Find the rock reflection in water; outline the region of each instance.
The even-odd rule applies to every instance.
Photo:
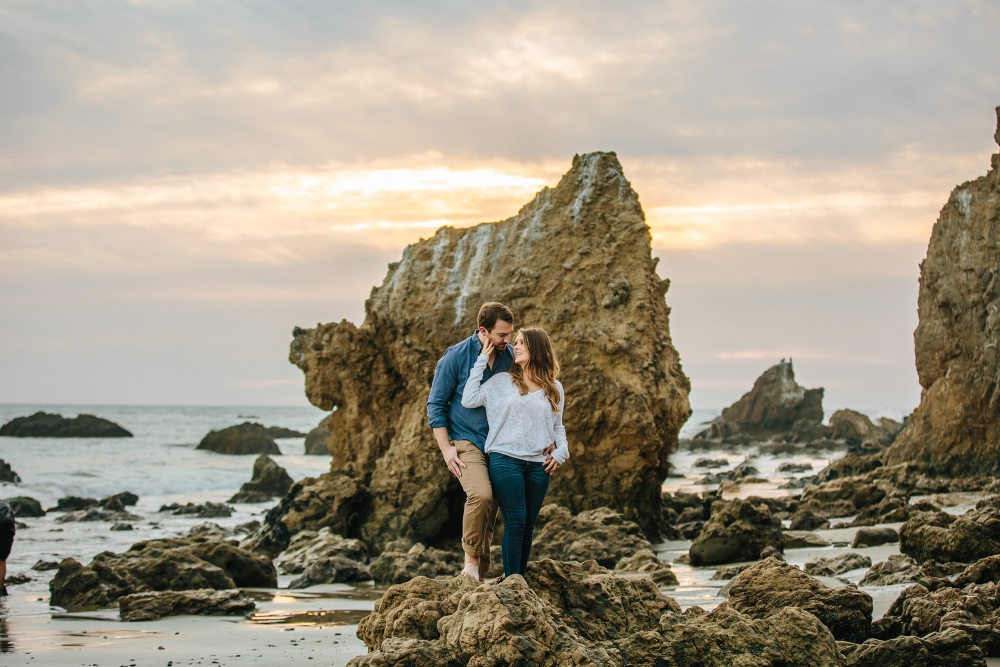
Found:
[[[9,633],[6,619],[0,617],[0,653],[11,653],[15,652],[15,644]]]

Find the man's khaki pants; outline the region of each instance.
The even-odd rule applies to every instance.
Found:
[[[466,440],[459,440],[451,442],[456,448],[459,458],[467,467],[462,469],[460,482],[467,496],[464,510],[462,547],[467,554],[479,559],[480,580],[485,579],[490,568],[490,549],[498,511],[498,505],[494,498],[488,472],[487,459],[485,454],[471,442]]]

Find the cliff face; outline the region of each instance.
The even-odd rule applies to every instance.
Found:
[[[671,341],[665,294],[670,281],[658,279],[643,211],[614,153],[595,153],[574,157],[572,168],[554,189],[545,188],[512,219],[463,229],[441,228],[433,237],[408,247],[366,303],[366,319],[359,328],[346,321],[295,330],[289,360],[304,371],[307,396],[314,405],[334,412],[330,419],[332,469],[352,476],[367,489],[368,498],[351,530],[373,545],[403,536],[425,541],[459,534],[464,493],[445,468],[426,419],[425,406],[435,365],[447,347],[471,335],[479,307],[484,301],[503,301],[515,311],[515,327],[534,323],[548,330],[561,361],[571,459],[554,478],[548,499],[578,511],[605,506],[617,509],[657,538],[661,517],[660,490],[679,429],[689,415],[689,384]]]
[[[994,154],[990,171],[984,176],[955,188],[936,221],[921,270],[918,306],[919,324],[914,334],[916,365],[922,390],[921,403],[888,452],[889,464],[916,461],[932,464],[945,474],[1000,473],[1000,330],[1000,154]],[[998,126],[995,138],[1000,145],[1000,106],[997,110]]]

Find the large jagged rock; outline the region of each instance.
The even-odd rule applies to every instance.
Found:
[[[755,382],[753,388],[736,402],[722,411],[721,419],[727,426],[715,426],[721,435],[723,431],[740,432],[757,437],[763,437],[796,432],[807,433],[817,430],[823,419],[822,399],[824,388],[804,389],[795,380],[792,360],[783,360],[763,373]]]
[[[1000,154],[994,154],[988,174],[955,187],[934,226],[921,272],[918,305],[919,324],[914,334],[917,373],[923,390],[920,404],[887,453],[889,463],[920,461],[953,476],[1000,472],[1000,392],[1000,190]],[[1000,144],[1000,110],[998,106],[998,130],[995,137]]]
[[[472,334],[479,306],[486,301],[503,301],[514,310],[517,326],[530,322],[547,329],[563,364],[561,379],[567,395],[565,421],[572,457],[553,479],[548,498],[577,512],[607,506],[639,524],[650,540],[658,538],[663,527],[659,489],[669,470],[668,458],[689,412],[689,384],[671,340],[665,295],[669,282],[657,277],[649,233],[639,201],[613,152],[575,156],[572,167],[554,189],[545,188],[515,216],[505,221],[461,229],[443,227],[432,237],[408,247],[366,303],[366,319],[359,328],[347,321],[294,330],[289,359],[305,373],[306,395],[314,405],[333,412],[329,424],[333,469],[353,476],[367,492],[368,503],[355,535],[376,547],[399,537],[427,543],[443,532],[459,535],[463,492],[443,464],[426,420],[425,406],[436,362],[447,348]]]
[[[281,467],[266,454],[261,454],[254,462],[251,481],[243,484],[239,492],[228,501],[233,503],[252,502],[259,502],[264,499],[269,499],[274,496],[283,496],[293,486],[294,482],[285,469]]]
[[[431,667],[463,665],[514,665],[619,667],[629,665],[732,667],[737,656],[741,667],[818,667],[838,664],[838,650],[832,634],[814,616],[794,608],[783,609],[765,619],[752,619],[724,605],[709,615],[696,606],[682,615],[676,602],[660,594],[652,581],[620,579],[594,562],[564,563],[547,560],[529,563],[525,578],[515,575],[497,583],[477,584],[466,576],[437,581],[420,577],[390,589],[375,605],[375,610],[359,624],[358,634],[372,652],[351,661],[351,667],[417,665]]]
[[[712,506],[712,515],[690,547],[690,557],[692,565],[714,565],[742,561],[757,560],[766,548],[771,547],[780,552],[784,550],[785,540],[781,522],[773,516],[765,500],[752,496],[744,500],[716,501]]]
[[[638,525],[625,519],[621,514],[607,508],[586,511],[574,516],[567,508],[554,504],[544,505],[539,514],[533,539],[532,556],[535,560],[545,558],[562,561],[579,561],[594,560],[604,567],[613,569],[620,560],[643,550],[651,551],[653,547],[642,535]]]
[[[50,584],[51,604],[73,610],[113,606],[120,597],[134,593],[154,591],[206,589],[224,590],[239,587],[277,587],[277,574],[269,560],[252,554],[227,543],[197,538],[174,538],[138,542],[122,555],[109,552],[99,553],[87,567],[72,558],[64,559]]]
[[[232,426],[216,431],[210,431],[201,441],[197,447],[198,450],[206,450],[224,454],[237,455],[258,454],[281,455],[281,452],[274,440],[274,438],[262,424],[246,422],[242,424]]]
[[[65,418],[58,414],[45,413],[40,411],[30,416],[15,418],[0,428],[0,436],[19,437],[98,437],[102,438],[121,437],[133,437],[132,433],[113,422],[93,415],[81,414],[73,418]]]
[[[195,590],[135,593],[118,599],[121,620],[126,622],[154,620],[168,616],[183,615],[240,616],[252,613],[255,609],[254,601],[246,597],[238,590],[228,590],[201,589]]]
[[[869,637],[872,620],[873,602],[871,596],[852,587],[831,588],[793,566],[772,557],[768,558],[739,574],[732,582],[727,603],[738,611],[755,618],[765,618],[786,607],[796,607],[814,615],[828,628],[836,639],[856,643],[864,641]]]
[[[305,442],[305,455],[329,455],[328,441],[330,436],[329,422],[332,415],[327,415],[318,425],[307,434]]]
[[[969,563],[991,556],[1000,554],[1000,511],[990,505],[977,509],[973,509],[958,517],[942,512],[918,512],[901,526],[899,531],[900,551],[920,562],[928,561]]]

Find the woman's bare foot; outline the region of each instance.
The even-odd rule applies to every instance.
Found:
[[[465,554],[465,565],[460,574],[470,576],[476,581],[480,581],[479,572],[479,559]]]

